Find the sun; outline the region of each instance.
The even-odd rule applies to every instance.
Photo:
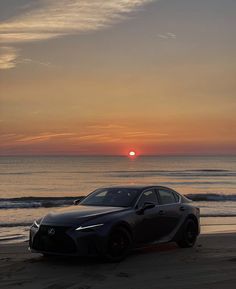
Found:
[[[130,150],[132,151],[128,151],[130,152],[128,153],[129,157],[134,158],[136,156],[136,152],[134,150]]]

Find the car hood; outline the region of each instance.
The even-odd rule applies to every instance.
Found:
[[[92,219],[116,212],[119,212],[127,209],[128,208],[121,207],[117,207],[95,206],[86,206],[81,205],[77,206],[72,206],[55,211],[50,213],[44,217],[41,223],[43,225],[58,225],[63,226],[72,225],[76,225],[76,226],[81,224]]]

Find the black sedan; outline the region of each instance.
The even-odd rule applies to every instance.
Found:
[[[34,222],[30,229],[30,236],[29,245],[32,252],[37,252],[47,255],[67,255],[90,256],[104,256],[113,261],[118,261],[126,257],[132,248],[143,246],[147,244],[159,243],[175,241],[181,247],[193,247],[200,232],[199,215],[199,208],[193,206],[190,200],[170,188],[159,186],[145,186],[133,187],[116,187],[104,188],[96,190],[80,201],[76,201],[74,206],[61,209],[55,212],[50,213],[41,219]]]

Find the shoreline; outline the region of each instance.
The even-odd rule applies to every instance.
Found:
[[[27,242],[15,244],[0,244],[0,288],[5,289],[25,288],[46,289],[137,289],[165,289],[169,288],[174,289],[207,289],[211,288],[218,289],[234,289],[236,282],[236,231],[232,233],[204,234],[200,236],[194,248],[184,249],[180,249],[173,243],[151,246],[136,250],[125,260],[119,263],[107,263],[97,259],[81,258],[54,258],[50,259],[44,258],[39,254],[30,253],[27,248],[28,246]]]
[[[236,216],[225,216],[215,217],[210,216],[208,217],[202,217],[200,218],[201,228],[201,234],[203,235],[207,234],[224,233],[232,233],[236,232]],[[19,226],[11,227],[13,226],[9,226],[7,227],[1,227],[0,238],[0,246],[3,244],[17,244],[25,241],[28,239],[29,227],[30,226]]]

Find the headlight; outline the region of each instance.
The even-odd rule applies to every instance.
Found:
[[[91,229],[97,227],[103,226],[105,224],[95,224],[93,225],[85,226],[81,226],[75,229],[75,230],[79,231],[82,230]]]
[[[42,220],[35,220],[32,226],[33,227],[38,229],[40,226],[40,221]]]

